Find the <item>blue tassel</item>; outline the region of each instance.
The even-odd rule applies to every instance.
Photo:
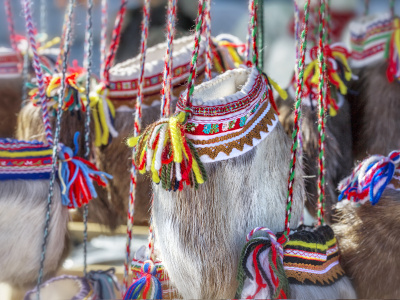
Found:
[[[153,262],[149,260],[144,261],[141,269],[141,277],[134,282],[132,284],[125,293],[124,300],[139,299],[162,299],[162,286],[160,282],[156,276],[156,270],[155,266]]]

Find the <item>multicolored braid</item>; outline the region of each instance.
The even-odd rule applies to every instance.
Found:
[[[262,70],[263,70],[264,64],[264,49],[263,51],[264,45],[264,2],[265,1],[261,0],[258,5],[257,21],[260,25],[257,25],[258,29],[258,47],[257,47],[260,52],[259,55],[259,62],[258,67]]]
[[[33,55],[33,66],[35,71],[41,102],[42,116],[44,124],[46,139],[47,143],[51,146],[53,145],[53,139],[47,104],[47,98],[45,92],[45,88],[43,72],[39,56],[38,51],[35,35],[36,30],[33,22],[30,5],[30,0],[24,0],[24,9],[26,28],[27,34],[32,51]]]
[[[305,65],[305,57],[307,46],[307,40],[308,26],[309,14],[310,0],[307,0],[304,6],[304,29],[302,30],[301,37],[300,60],[298,63],[299,71],[299,75],[297,80],[296,97],[294,115],[294,126],[292,136],[293,141],[291,149],[291,155],[290,168],[288,180],[288,188],[286,206],[285,229],[283,235],[279,238],[279,242],[282,244],[286,243],[289,238],[290,228],[290,223],[292,206],[293,198],[293,191],[295,179],[296,159],[297,150],[299,145],[298,142],[298,137],[300,129],[299,126],[299,120],[301,117],[301,109],[302,91],[304,82],[303,80]]]
[[[7,19],[9,34],[11,46],[14,51],[18,52],[17,44],[15,38],[16,34],[15,33],[14,21],[13,16],[12,9],[11,5],[10,0],[5,0],[4,2]]]
[[[390,0],[390,12],[392,17],[396,16],[395,15],[395,0]]]
[[[116,54],[120,39],[122,27],[122,25],[124,18],[126,12],[127,0],[121,0],[121,4],[116,18],[115,25],[112,35],[112,38],[108,55],[105,61],[105,64],[103,76],[106,83],[108,84],[109,78],[109,71],[113,63]]]
[[[108,3],[107,0],[101,0],[101,31],[100,52],[100,73],[101,81],[104,81],[104,75],[105,65],[106,55],[107,37],[108,12],[107,14],[108,7]]]
[[[257,22],[258,0],[253,0],[252,2],[251,0],[251,5],[250,9],[251,9],[250,13],[251,17],[250,22],[251,34],[252,40],[251,38],[252,43],[253,55],[251,59],[251,61],[254,66],[258,66],[258,55],[257,38],[258,26]]]
[[[165,56],[164,68],[163,79],[163,83],[161,93],[161,117],[168,117],[170,113],[171,97],[172,90],[171,89],[172,58],[173,48],[173,41],[175,33],[176,12],[177,4],[177,0],[168,0],[168,7],[167,30],[167,50]]]
[[[138,94],[136,102],[136,106],[134,126],[134,138],[140,134],[141,126],[141,114],[143,95],[144,77],[144,73],[146,57],[147,44],[150,12],[150,0],[145,0],[143,8],[142,31],[141,37],[140,60],[140,73],[138,87]],[[130,246],[132,238],[132,232],[134,211],[136,183],[136,168],[133,157],[134,157],[134,149],[133,147],[132,158],[131,178],[130,191],[130,198],[128,211],[126,251],[126,255],[124,265],[124,274],[122,296],[123,296],[128,288],[129,268],[131,261],[131,253]]]
[[[211,0],[206,0],[205,2],[206,8],[205,6],[204,19],[204,26],[203,30],[205,31],[205,45],[206,57],[205,76],[205,80],[210,80],[212,77],[211,70],[212,72],[212,62],[211,33],[211,13],[210,15],[211,7]]]
[[[252,38],[252,26],[251,28],[252,22],[251,22],[253,15],[254,0],[250,0],[249,3],[248,9],[249,11],[249,17],[250,15],[248,30],[246,40],[246,61],[250,61],[251,59]]]
[[[326,80],[326,62],[324,58],[324,49],[326,45],[326,23],[325,19],[326,5],[326,0],[320,0],[319,20],[320,24],[319,29],[319,53],[318,57],[319,65],[319,87],[318,104],[319,108],[318,119],[318,130],[319,134],[318,147],[318,187],[318,224],[319,226],[324,224],[325,199],[325,140],[326,106],[326,89],[327,85]]]
[[[87,32],[87,41],[86,39],[87,46],[85,49],[85,55],[86,61],[83,66],[86,66],[86,89],[85,87],[87,103],[86,107],[85,130],[85,134],[84,138],[85,142],[85,151],[84,158],[89,161],[90,149],[90,123],[91,119],[90,102],[90,84],[92,72],[92,61],[93,39],[93,27],[92,20],[93,0],[88,0],[87,18],[86,22]],[[83,247],[84,253],[84,274],[87,278],[87,236],[88,208],[88,204],[84,204],[84,214],[83,212],[84,229],[83,233],[84,233]]]
[[[205,10],[206,4],[205,0],[199,0],[198,10],[198,14],[196,22],[195,34],[194,41],[194,48],[192,54],[192,59],[189,74],[187,88],[187,93],[185,103],[185,105],[188,109],[190,106],[190,98],[193,93],[197,67],[197,61],[200,48],[201,34],[202,25],[204,20]]]

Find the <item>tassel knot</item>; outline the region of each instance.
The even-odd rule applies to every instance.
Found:
[[[77,141],[79,134],[77,131],[74,138],[75,148],[75,152],[73,152],[71,148],[62,145],[59,154],[59,178],[62,190],[62,204],[70,208],[80,207],[84,204],[86,204],[92,199],[98,197],[93,183],[94,180],[99,186],[106,186],[108,182],[107,178],[111,180],[112,176],[104,172],[100,172],[95,165],[81,158],[76,156],[78,148]]]
[[[351,175],[340,182],[339,189],[341,192],[339,196],[339,201],[345,199],[356,204],[363,204],[369,200],[372,205],[376,205],[381,197],[383,192],[394,176],[396,169],[400,163],[400,151],[392,151],[388,157],[378,155],[374,155],[366,159],[357,166]]]

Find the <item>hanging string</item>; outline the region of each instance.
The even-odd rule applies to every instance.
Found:
[[[40,0],[40,32],[43,33],[47,33],[46,18],[47,20],[47,9],[46,0]]]
[[[107,34],[108,14],[108,4],[107,0],[101,0],[101,31],[100,52],[100,73],[101,81],[104,81],[104,76],[105,64],[106,56],[107,38]]]
[[[66,35],[66,39],[64,49],[64,55],[63,60],[61,82],[61,86],[58,105],[57,112],[57,117],[55,131],[53,150],[52,161],[52,165],[50,177],[49,193],[48,198],[44,231],[44,235],[42,245],[42,252],[41,256],[39,274],[37,284],[37,299],[41,298],[40,297],[40,285],[42,281],[43,275],[44,264],[46,252],[46,248],[48,235],[50,222],[50,215],[54,189],[54,185],[56,176],[56,169],[58,154],[57,156],[58,150],[59,138],[61,126],[61,119],[63,111],[62,109],[62,105],[65,94],[65,81],[67,69],[67,63],[69,55],[69,48],[71,36],[71,28],[73,12],[73,8],[76,0],[69,0],[68,11],[68,21]],[[31,44],[32,49],[35,47]],[[26,4],[29,0],[25,0]],[[31,13],[26,13],[27,16]],[[41,107],[46,106],[46,103]],[[24,6],[28,8],[28,5]]]
[[[325,198],[325,134],[326,110],[326,62],[324,58],[324,49],[326,45],[326,23],[325,19],[326,5],[326,0],[320,0],[319,21],[319,52],[318,56],[319,66],[319,87],[318,104],[319,108],[318,121],[318,133],[319,131],[318,150],[319,153],[318,158],[318,225],[320,226],[324,224]]]
[[[45,89],[43,73],[35,39],[35,34],[36,30],[34,26],[31,12],[30,1],[32,0],[23,0],[24,7],[24,11],[26,27],[27,34],[32,51],[33,55],[33,66],[35,71],[39,92],[41,102],[42,116],[44,123],[45,133],[47,142],[50,146],[53,145],[53,140],[50,121],[48,112],[47,103],[47,98],[45,94]]]
[[[18,52],[17,44],[15,38],[16,34],[15,33],[14,20],[10,0],[5,0],[4,2],[7,19],[9,34],[10,42],[12,49],[16,52]]]
[[[211,33],[211,0],[206,0],[205,3],[205,13],[204,11],[205,17],[204,23],[205,37],[205,45],[206,57],[205,76],[205,80],[207,81],[211,79],[212,77],[211,70],[212,72],[212,62]]]
[[[364,0],[364,16],[367,16],[369,13],[369,0]]]
[[[109,52],[105,62],[103,77],[107,84],[108,84],[109,78],[109,71],[113,63],[118,47],[121,35],[122,27],[122,25],[124,18],[126,12],[127,0],[121,0],[121,4],[116,19],[111,41],[110,46]]]
[[[390,0],[390,9],[391,17],[393,18],[395,15],[395,0]]]
[[[200,48],[201,36],[201,31],[203,23],[204,18],[205,4],[206,6],[205,0],[199,0],[198,10],[198,14],[196,22],[195,34],[194,39],[194,48],[192,53],[192,57],[189,74],[187,88],[187,92],[184,106],[189,110],[190,106],[190,98],[193,93],[197,67],[197,61]]]
[[[168,0],[168,8],[167,31],[167,49],[165,57],[164,65],[163,82],[161,93],[161,117],[169,116],[171,108],[172,86],[172,70],[173,62],[172,58],[173,48],[173,41],[175,33],[176,12],[177,4],[177,0]]]
[[[85,131],[85,151],[84,156],[85,160],[89,160],[90,150],[90,123],[91,119],[90,104],[90,84],[92,72],[92,61],[93,39],[93,27],[92,20],[93,0],[88,0],[87,18],[86,23],[87,41],[87,46],[85,52],[86,61],[84,64],[86,67],[86,84],[85,86],[87,103],[86,106]],[[88,214],[88,204],[84,204],[84,212],[83,216],[84,226],[84,238],[83,242],[84,258],[84,274],[87,278],[87,244],[88,236],[87,232]]]
[[[249,11],[249,18],[250,16],[248,30],[246,40],[246,60],[247,62],[251,60],[251,54],[252,36],[252,30],[251,23],[253,11],[254,4],[254,0],[250,0],[248,9]]]
[[[294,122],[294,126],[292,136],[293,141],[291,148],[291,158],[289,168],[290,168],[288,182],[288,189],[286,202],[286,206],[285,227],[283,235],[279,239],[279,243],[284,244],[289,239],[290,227],[291,214],[293,199],[293,192],[295,177],[296,160],[296,156],[299,144],[298,142],[299,130],[299,119],[301,119],[301,106],[303,83],[304,85],[303,79],[305,64],[305,57],[307,46],[307,40],[308,26],[309,14],[310,0],[307,0],[304,6],[304,27],[301,34],[300,62],[298,62],[299,74],[297,81],[296,94],[295,99]]]
[[[253,52],[252,54],[253,54],[252,58],[250,57],[251,55],[251,51],[249,51],[248,56],[248,62],[251,58],[252,64],[255,66],[258,66],[258,59],[259,59],[257,43],[257,33],[258,29],[257,18],[258,4],[258,0],[254,0],[250,1],[250,16],[251,14],[250,22],[251,40]],[[250,45],[248,45],[248,46],[250,50]]]
[[[326,8],[325,13],[326,11],[326,22],[327,26],[326,27],[326,31],[327,39],[326,39],[329,45],[331,44],[332,40],[332,27],[331,10],[331,0],[327,0],[327,1],[325,4]]]
[[[68,12],[66,11],[64,15],[64,19],[63,24],[62,33],[60,45],[60,50],[56,63],[55,68],[57,71],[59,67],[62,63],[62,58],[64,54],[65,39],[67,30],[68,16]]]
[[[140,73],[138,85],[138,93],[136,101],[136,105],[134,127],[134,137],[139,136],[141,128],[142,107],[144,80],[144,73],[146,57],[149,24],[150,10],[150,0],[144,0],[141,38],[140,59]],[[136,180],[136,169],[134,161],[134,155],[132,152],[131,184],[130,182],[130,198],[128,211],[127,230],[126,255],[124,265],[124,274],[122,294],[123,297],[128,287],[129,269],[131,261],[131,251],[130,247],[132,239],[132,233],[134,213],[135,193],[137,181]]]
[[[258,5],[258,12],[257,17],[259,25],[258,28],[258,49],[260,50],[259,57],[259,65],[258,65],[261,70],[263,70],[264,64],[264,49],[263,51],[264,45],[264,11],[263,7],[264,3],[264,0],[260,0],[259,4]]]

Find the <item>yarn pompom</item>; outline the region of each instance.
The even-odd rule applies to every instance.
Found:
[[[242,251],[240,259],[237,279],[239,283],[238,289],[236,294],[236,298],[241,299],[270,299],[274,298],[285,299],[288,297],[289,287],[283,266],[283,247],[277,240],[275,235],[269,229],[262,227],[257,227],[248,234],[247,238],[247,242]],[[262,236],[252,237],[258,231],[267,232],[267,236]]]
[[[341,181],[338,188],[341,192],[339,196],[339,201],[345,199],[355,204],[363,204],[369,200],[374,206],[379,200],[383,192],[394,176],[396,169],[400,163],[400,151],[392,151],[388,157],[380,155],[374,155],[366,159],[358,165],[350,176]]]
[[[162,286],[160,282],[156,276],[156,268],[154,264],[151,260],[147,260],[143,262],[141,270],[141,277],[134,282],[132,284],[128,289],[125,294],[123,300],[139,299],[162,299]]]
[[[185,183],[196,188],[206,181],[207,177],[205,170],[196,150],[190,141],[186,137],[184,131],[185,129],[184,124],[186,120],[186,112],[179,112],[181,113],[167,119],[162,119],[146,128],[144,132],[141,136],[128,139],[128,145],[136,148],[134,159],[135,164],[140,173],[144,173],[151,170],[152,176],[152,180],[156,183],[162,183],[163,188],[167,190],[182,190]]]
[[[107,186],[107,178],[111,180],[112,176],[104,172],[99,171],[96,166],[88,161],[76,156],[77,148],[78,150],[77,140],[79,133],[77,132],[74,137],[75,149],[74,153],[71,148],[62,145],[59,154],[59,167],[58,172],[62,193],[62,204],[70,208],[80,207],[84,204],[86,204],[92,199],[98,197],[93,183],[94,180],[99,186]]]

